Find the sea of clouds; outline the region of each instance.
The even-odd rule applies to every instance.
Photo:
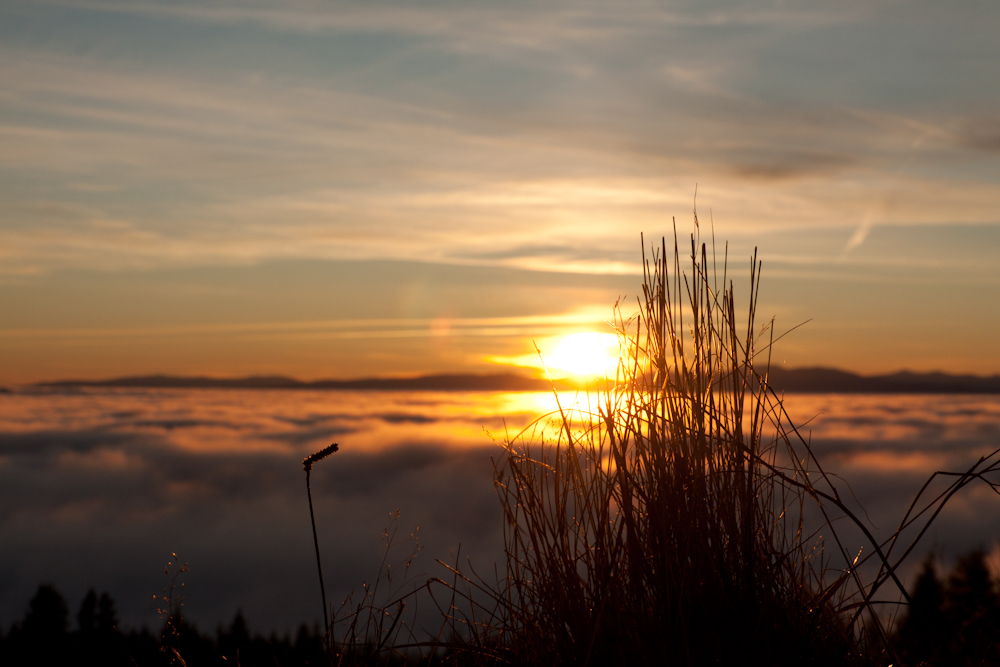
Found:
[[[22,390],[0,395],[0,628],[20,619],[40,582],[51,582],[65,594],[73,613],[89,587],[109,591],[117,602],[123,627],[160,626],[156,599],[171,582],[163,569],[174,552],[191,568],[183,577],[186,615],[202,630],[212,630],[242,609],[253,630],[286,632],[322,618],[302,458],[332,442],[340,442],[340,451],[316,465],[311,479],[328,596],[334,604],[382,573],[387,530],[393,536],[389,562],[403,561],[419,545],[410,573],[416,583],[447,574],[437,558],[489,576],[503,552],[503,518],[493,486],[495,464],[503,452],[497,441],[555,406],[551,395],[530,393],[241,391],[126,389]],[[933,470],[961,470],[1000,443],[1000,397],[794,395],[785,399],[787,410],[847,499],[880,537],[892,531],[913,496]],[[929,548],[949,559],[975,547],[992,548],[1000,530],[1000,499],[983,484],[956,495],[928,533],[911,569]]]

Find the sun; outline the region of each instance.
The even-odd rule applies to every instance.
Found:
[[[563,335],[546,341],[547,345],[540,345],[542,359],[550,371],[560,371],[582,377],[605,376],[613,378],[616,373],[619,357],[619,343],[617,335],[590,332]]]
[[[607,378],[616,378],[619,360],[619,340],[617,335],[593,332],[578,332],[532,340],[533,346],[537,346],[538,352],[513,356],[490,356],[485,358],[488,362],[534,369],[541,373],[543,364],[553,378],[560,378],[572,375],[580,379]]]

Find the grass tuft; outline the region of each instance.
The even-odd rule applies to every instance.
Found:
[[[675,230],[672,254],[664,241],[643,258],[644,282],[637,313],[626,318],[616,303],[614,323],[622,349],[616,376],[565,407],[553,387],[558,410],[502,441],[505,453],[495,464],[496,486],[504,513],[505,567],[492,581],[450,565],[451,582],[434,579],[425,585],[437,604],[434,586],[446,588],[445,626],[434,640],[406,644],[421,649],[426,664],[501,665],[859,665],[895,662],[888,624],[877,608],[885,599],[910,601],[896,571],[951,496],[977,479],[999,489],[991,476],[1000,471],[1000,450],[984,457],[965,473],[937,473],[920,492],[893,534],[879,541],[843,498],[835,479],[824,471],[809,443],[790,421],[779,396],[767,383],[774,337],[773,321],[756,322],[761,266],[755,255],[751,264],[748,305],[738,311],[734,286],[712,248],[700,240],[697,220],[683,259]],[[380,610],[371,657],[383,651],[384,624],[397,631],[398,611]],[[953,482],[935,496],[929,490],[939,474]]]
[[[948,499],[966,484],[985,477],[1000,470],[997,451],[955,478],[948,490],[920,505],[923,490],[890,539],[879,541],[846,501],[787,415],[780,396],[767,384],[770,355],[775,340],[773,321],[756,322],[761,266],[755,255],[751,264],[748,305],[738,312],[733,283],[716,263],[715,250],[700,241],[697,219],[684,262],[675,231],[672,254],[664,241],[643,259],[644,283],[637,314],[626,318],[616,304],[614,325],[620,338],[621,360],[615,377],[568,408],[559,403],[557,411],[503,442],[506,454],[496,466],[496,485],[505,514],[506,574],[492,586],[466,579],[469,590],[491,592],[487,605],[467,599],[480,618],[462,617],[458,623],[469,638],[468,664],[566,665],[709,664],[800,665],[897,664],[876,594],[889,583],[898,599],[910,600],[895,571]],[[916,536],[901,548],[904,531]]]
[[[484,628],[505,651],[505,661],[517,664],[775,664],[845,664],[862,661],[848,627],[833,604],[844,579],[829,586],[823,576],[816,536],[806,533],[804,511],[811,485],[802,461],[809,458],[796,449],[779,401],[767,385],[767,361],[773,339],[771,322],[757,330],[755,318],[761,268],[755,259],[751,272],[749,310],[738,318],[733,284],[717,274],[706,245],[691,236],[690,273],[682,272],[676,238],[671,259],[664,241],[644,262],[644,286],[638,314],[627,319],[615,308],[622,353],[617,375],[586,407],[562,408],[549,422],[506,440],[506,456],[497,469],[497,485],[506,517],[507,578],[496,597],[504,623]]]

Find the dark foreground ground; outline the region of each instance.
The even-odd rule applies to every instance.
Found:
[[[126,631],[119,628],[115,603],[107,593],[88,592],[72,619],[66,600],[53,586],[41,584],[23,618],[0,635],[0,664],[12,667],[23,665],[97,664],[110,666],[227,665],[288,667],[326,664],[319,627],[300,626],[294,637],[253,634],[239,611],[227,627],[220,626],[214,633],[203,633],[177,617],[155,634],[147,628]],[[992,574],[984,551],[973,551],[960,559],[952,570],[942,576],[933,559],[927,559],[911,593],[913,607],[904,610],[891,641],[903,665],[939,665],[955,667],[1000,665],[1000,580]],[[392,659],[387,651],[371,664],[404,664],[402,659]],[[361,660],[347,659],[345,664],[359,664]]]
[[[279,665],[283,666],[316,665],[323,663],[322,639],[318,627],[312,628],[302,625],[294,637],[252,635],[242,614],[238,612],[229,627],[219,627],[215,633],[204,633],[180,619],[155,633],[146,628],[128,631],[117,627],[117,614],[114,602],[107,593],[98,596],[93,590],[88,593],[75,617],[75,628],[69,631],[70,617],[65,598],[51,585],[42,584],[31,601],[25,616],[0,637],[0,664],[7,666],[24,665],[120,665],[161,666],[172,665]]]

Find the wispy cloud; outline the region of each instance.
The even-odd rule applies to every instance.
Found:
[[[25,275],[73,266],[133,266],[254,262],[276,257],[389,258],[490,262],[537,268],[620,272],[614,242],[665,225],[671,215],[687,213],[695,182],[721,222],[734,228],[845,226],[867,200],[899,194],[887,222],[994,222],[997,189],[989,177],[955,179],[934,165],[970,163],[964,112],[894,105],[866,92],[870,76],[833,102],[806,69],[769,70],[774,53],[795,54],[809,34],[823,50],[834,35],[861,36],[860,52],[880,53],[862,37],[864,21],[888,21],[887,7],[843,11],[821,6],[753,8],[738,2],[674,9],[640,1],[614,12],[602,4],[471,6],[269,5],[236,3],[225,5],[113,3],[51,3],[46,40],[7,39],[0,60],[0,167],[24,186],[7,192],[0,219],[5,273]],[[146,45],[89,22],[81,38],[107,45],[81,55],[61,45],[69,36],[58,19],[91,14],[125,22],[136,35],[152,31]],[[517,248],[563,245],[571,234],[611,254],[562,264],[573,252],[518,257]],[[174,40],[153,39],[155,21],[164,21]],[[11,18],[34,24],[33,10],[26,6]],[[211,43],[199,36],[203,25],[219,26]],[[792,86],[791,97],[774,87]]]
[[[992,121],[1000,105],[993,9],[940,11],[933,3],[753,3],[736,0],[669,4],[637,0],[613,7],[602,2],[411,4],[72,2],[3,4],[0,16],[0,286],[23,302],[45,290],[77,294],[68,284],[83,272],[120,277],[217,267],[249,281],[295,263],[373,260],[599,276],[615,289],[638,270],[637,239],[672,235],[675,215],[683,238],[689,226],[696,186],[702,223],[712,217],[720,245],[727,238],[740,261],[759,245],[768,273],[791,285],[836,283],[843,287],[821,307],[866,303],[865,281],[895,288],[958,285],[967,302],[977,286],[997,284],[998,193]],[[534,314],[566,311],[568,291],[492,290],[495,309],[484,312],[482,296],[438,290],[435,308],[409,298],[404,275],[397,292],[378,292],[399,306],[373,312],[373,286],[343,317]],[[310,342],[337,340],[338,359],[361,358],[354,341],[395,339],[395,351],[364,356],[366,367],[415,369],[399,359],[432,358],[415,343],[438,340],[416,327],[240,332],[241,344],[281,340],[286,354],[303,358]],[[141,330],[184,308],[179,299],[155,315],[83,315],[59,325],[66,330]],[[517,326],[454,326],[455,349],[477,336],[503,348]],[[23,307],[16,315],[0,314],[2,329],[31,330],[50,326]],[[186,321],[216,322],[234,302],[220,296]],[[36,346],[32,364],[49,364],[39,378],[76,366]],[[279,309],[290,322],[329,319],[303,304],[298,312]],[[208,368],[234,350],[199,347],[197,359]],[[27,375],[28,345],[3,362]],[[465,360],[520,351],[508,349],[462,349]],[[993,326],[984,310],[967,321],[986,337]],[[574,291],[571,298],[606,299],[613,289]],[[796,321],[816,316],[816,302],[802,303]],[[194,367],[194,347],[178,347],[175,354]],[[911,305],[905,316],[914,322],[930,309]],[[99,340],[132,340],[85,334],[93,353]],[[135,358],[153,359],[138,348],[150,335],[138,333]],[[199,332],[199,345],[223,336]]]
[[[227,324],[170,325],[135,328],[96,328],[84,329],[72,328],[0,329],[0,339],[37,339],[41,338],[79,340],[98,338],[153,338],[199,336],[219,336],[227,338],[249,338],[255,340],[282,340],[383,338],[535,335],[549,331],[562,331],[569,327],[594,326],[603,322],[605,311],[584,310],[557,315],[498,317],[461,317],[378,319],[350,319],[292,322],[254,322]]]
[[[867,238],[873,226],[871,220],[865,220],[857,228],[848,241],[845,247],[845,252],[849,252],[861,246]]]
[[[321,31],[382,31],[439,36],[469,35],[468,44],[482,44],[484,37],[511,44],[519,49],[532,44],[551,44],[570,39],[583,42],[612,36],[622,38],[635,31],[656,31],[665,27],[744,26],[810,27],[856,22],[872,14],[856,7],[831,9],[828,3],[805,4],[791,9],[781,3],[699,3],[669,7],[644,0],[625,3],[629,11],[609,8],[601,2],[554,2],[543,12],[529,2],[513,2],[498,6],[465,5],[446,2],[425,3],[418,8],[408,3],[340,3],[335,6],[309,1],[288,2],[277,8],[269,3],[254,2],[232,3],[222,6],[208,6],[198,3],[136,2],[132,0],[117,2],[73,2],[46,0],[43,4],[105,13],[149,15],[203,23],[253,23],[272,28],[310,33]]]

